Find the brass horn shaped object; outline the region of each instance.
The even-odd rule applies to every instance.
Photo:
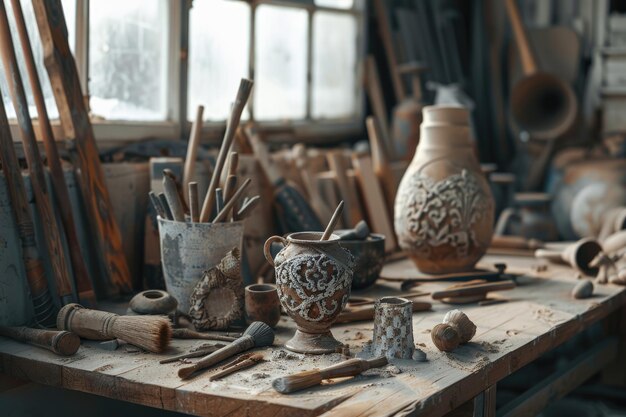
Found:
[[[577,99],[570,85],[559,77],[539,69],[536,57],[531,48],[528,36],[522,22],[516,0],[506,0],[507,13],[511,22],[512,30],[519,50],[521,64],[524,76],[516,82],[511,92],[510,99],[510,107],[513,118],[520,128],[524,129],[534,138],[546,140],[555,138],[561,135],[571,128],[575,121],[578,110],[578,104]]]

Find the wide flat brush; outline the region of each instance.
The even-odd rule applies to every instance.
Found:
[[[17,341],[29,344],[46,349],[58,355],[67,356],[73,355],[80,348],[80,339],[76,334],[66,331],[47,330],[24,327],[10,327],[0,326],[0,335],[13,339]]]
[[[128,343],[152,352],[160,353],[168,346],[172,333],[170,321],[166,318],[161,316],[142,315],[132,316],[120,316],[116,314],[97,310],[87,309],[78,304],[68,304],[61,309],[57,317],[57,327],[62,330],[70,331],[85,339],[98,340],[122,339]]]
[[[368,360],[358,358],[354,358],[323,369],[315,369],[275,379],[272,383],[273,388],[277,391],[284,394],[290,393],[315,386],[320,384],[323,380],[328,379],[354,376],[358,375],[367,370],[387,365],[388,361],[386,357],[380,357]]]
[[[191,366],[180,368],[177,375],[182,379],[186,379],[196,372],[210,367],[226,359],[244,351],[257,347],[269,346],[273,343],[275,335],[273,330],[266,324],[262,322],[253,322],[246,330],[242,336],[227,346],[207,356]]]

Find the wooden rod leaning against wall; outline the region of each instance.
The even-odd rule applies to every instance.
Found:
[[[123,250],[121,233],[115,219],[109,194],[106,184],[93,131],[84,101],[75,61],[69,48],[66,25],[60,0],[32,0],[44,52],[44,59],[54,94],[62,125],[66,135],[75,139],[74,163],[80,172],[78,180],[91,224],[96,236],[100,251],[103,255],[103,264],[108,280],[121,291],[128,292],[132,290],[132,282],[128,265]]]
[[[57,313],[50,293],[40,252],[35,239],[35,231],[33,221],[29,210],[25,186],[22,178],[21,171],[14,148],[4,104],[0,99],[0,160],[7,185],[8,191],[21,245],[21,252],[25,268],[26,277],[32,300],[36,322],[43,327],[54,327]]]
[[[19,69],[14,49],[7,15],[4,3],[0,1],[0,52],[13,103],[17,116],[19,130],[29,170],[31,183],[38,213],[44,226],[43,230],[58,294],[62,304],[76,301],[71,284],[71,272],[64,251],[62,237],[57,224],[45,178],[45,171],[38,147],[31,121],[26,96]]]
[[[96,302],[91,280],[82,254],[72,211],[68,189],[65,180],[60,157],[57,148],[45,103],[40,81],[37,73],[36,66],[28,34],[24,17],[19,0],[11,0],[12,6],[23,55],[37,112],[38,123],[51,175],[51,179],[67,240],[70,258],[79,299],[82,303],[88,306],[95,306]]]

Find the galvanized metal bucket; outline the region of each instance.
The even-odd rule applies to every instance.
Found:
[[[161,260],[166,288],[169,293],[177,299],[180,312],[188,313],[190,305],[188,299],[205,271],[217,265],[226,254],[236,246],[241,252],[243,237],[243,222],[209,223],[198,223],[178,222],[158,217],[161,248]]]

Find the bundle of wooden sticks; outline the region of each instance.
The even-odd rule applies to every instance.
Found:
[[[167,169],[163,171],[163,180],[164,192],[157,195],[153,192],[149,192],[150,199],[158,215],[165,219],[184,222],[188,219],[192,222],[209,222],[213,223],[242,220],[260,203],[260,196],[246,197],[242,200],[243,194],[252,180],[248,177],[238,186],[239,180],[236,173],[238,165],[238,153],[230,151],[241,116],[250,94],[253,84],[252,80],[242,79],[228,122],[227,127],[214,168],[205,199],[200,209],[197,182],[189,181],[194,170],[202,123],[203,107],[199,105],[191,133],[184,168],[183,180],[179,182],[174,173]],[[228,165],[225,179],[220,187],[220,180],[228,157]]]

